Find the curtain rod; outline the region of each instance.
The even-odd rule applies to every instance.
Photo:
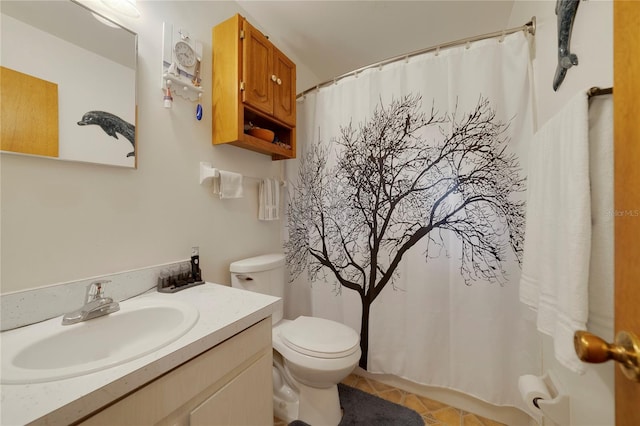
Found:
[[[320,88],[336,82],[350,76],[355,75],[365,70],[381,66],[418,55],[473,42],[491,38],[500,37],[521,31],[525,31],[534,36],[536,32],[536,18],[534,15],[529,22],[521,26],[476,36],[469,37],[458,40],[437,45],[390,58],[362,67],[316,85],[298,94],[296,98],[300,98],[311,92]]]

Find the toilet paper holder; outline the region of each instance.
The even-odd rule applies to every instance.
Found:
[[[537,397],[532,400],[533,405],[539,409],[539,415],[559,425],[566,425],[570,424],[570,397],[560,388],[551,371],[538,378],[543,382],[550,398]]]
[[[538,406],[542,412],[547,418],[560,425],[570,425],[570,401],[569,396],[562,392],[554,380],[550,372],[546,372],[542,377],[553,398],[550,400],[540,399],[536,401]]]

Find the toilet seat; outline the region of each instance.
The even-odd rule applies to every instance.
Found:
[[[283,343],[292,350],[305,355],[318,358],[331,359],[344,358],[356,352],[359,348],[359,336],[354,330],[347,326],[337,322],[321,318],[301,316],[290,322],[280,330],[280,336]]]

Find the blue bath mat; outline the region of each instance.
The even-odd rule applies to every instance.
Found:
[[[360,390],[340,383],[338,387],[340,403],[344,411],[339,426],[424,426],[424,422],[421,416],[415,411],[397,404],[390,402]],[[289,423],[289,426],[309,426],[304,422],[297,420]]]

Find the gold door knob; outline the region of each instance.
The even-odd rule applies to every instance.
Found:
[[[617,334],[613,344],[608,343],[599,337],[586,331],[577,331],[574,335],[574,345],[577,356],[584,362],[593,363],[602,363],[609,360],[613,360],[619,363],[621,369],[627,378],[640,382],[640,341],[636,335],[630,332],[622,331]]]

